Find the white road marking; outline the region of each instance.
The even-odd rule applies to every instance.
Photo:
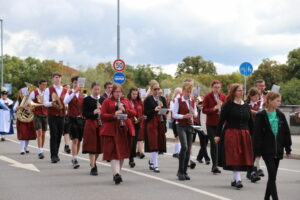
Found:
[[[154,176],[150,175],[140,172],[135,171],[127,168],[123,168],[122,170],[128,172],[141,176],[156,180],[161,182],[176,186],[182,188],[195,192],[211,197],[216,199],[223,200],[230,200],[232,199],[222,196],[193,187],[182,184],[172,181]],[[110,164],[103,163],[98,161],[97,163],[104,166],[110,167]],[[88,161],[89,161],[89,159],[78,156],[77,158],[81,160]],[[73,156],[62,152],[60,152],[60,154],[66,156],[71,157]],[[9,141],[19,144],[19,142],[11,139],[6,139]],[[36,149],[38,149],[38,147],[31,145],[28,146]],[[51,150],[44,148],[44,150],[49,152]]]
[[[0,155],[0,160],[2,160],[6,162],[10,163],[10,166],[24,169],[33,171],[40,172],[40,170],[39,170],[32,164],[24,164],[10,158],[5,156]]]

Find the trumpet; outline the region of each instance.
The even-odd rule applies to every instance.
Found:
[[[266,95],[270,92],[272,91],[269,90],[264,90],[263,93],[263,95]]]
[[[56,93],[52,93],[51,98],[52,96],[52,106],[58,110],[62,110],[64,108],[63,105],[62,101],[61,100]]]
[[[83,96],[87,94],[87,89],[83,87],[80,87],[79,91],[80,95],[84,95]]]

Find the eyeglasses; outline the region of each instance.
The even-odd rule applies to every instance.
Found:
[[[152,90],[156,91],[160,90],[160,88],[155,88]]]

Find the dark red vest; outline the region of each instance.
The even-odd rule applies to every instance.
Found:
[[[67,90],[68,89],[64,88],[63,87],[62,92],[60,96],[60,99],[63,105],[63,109],[61,110],[59,110],[53,107],[48,107],[48,115],[64,117],[65,115],[65,106],[63,102],[64,102],[64,98],[67,92]],[[52,84],[52,86],[49,87],[49,101],[52,102],[52,94],[55,93],[57,94],[55,89]]]
[[[178,101],[179,107],[178,114],[184,115],[189,113],[189,110],[187,105],[186,102],[183,102],[181,96],[179,99],[178,97]],[[191,125],[191,122],[193,122],[189,119],[177,119],[178,123],[181,125]],[[194,100],[192,98],[191,104],[192,108],[194,108],[194,104],[195,104]]]
[[[37,106],[39,107],[35,107],[33,111],[34,114],[37,115],[48,115],[48,109],[44,106]],[[41,104],[41,102],[38,102],[37,97],[39,95],[38,90],[35,90],[34,93],[35,98],[33,100],[34,103]]]
[[[74,96],[70,102],[69,101],[68,108],[68,115],[72,117],[76,117],[81,116],[82,118],[82,112],[83,98],[84,100],[83,96],[79,95],[78,98],[77,98],[75,94]],[[72,94],[72,90],[71,92],[70,90],[69,95]]]

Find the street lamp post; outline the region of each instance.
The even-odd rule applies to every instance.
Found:
[[[120,59],[120,0],[117,0],[117,59]]]
[[[1,25],[1,85],[3,88],[4,84],[4,78],[3,74],[4,70],[3,57],[3,19],[0,19]]]

